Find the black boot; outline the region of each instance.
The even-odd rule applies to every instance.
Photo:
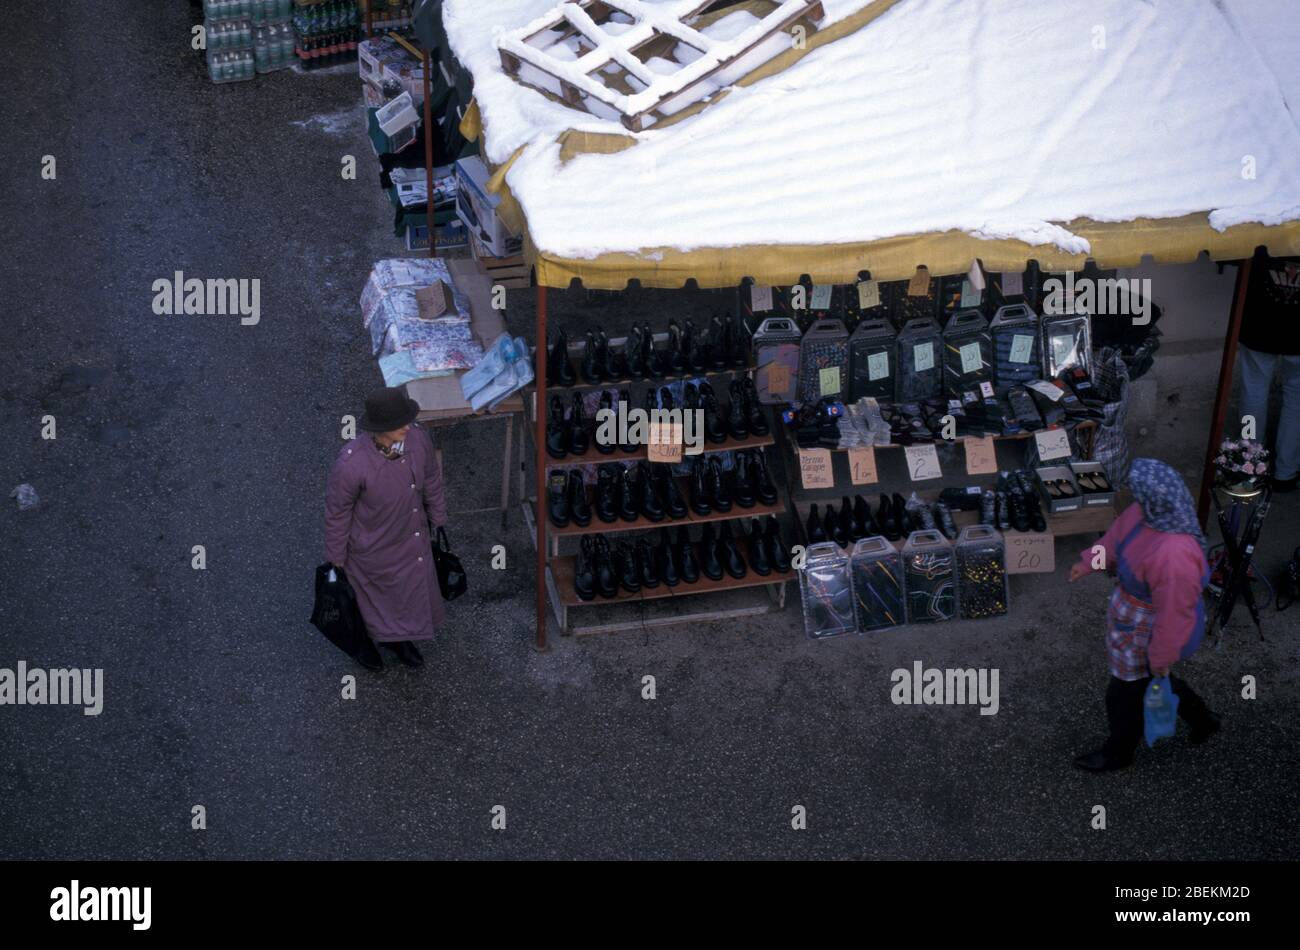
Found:
[[[617,352],[609,343],[608,336],[599,326],[597,330],[599,337],[603,374],[607,379],[612,381],[626,379],[628,375],[627,363],[623,354]]]
[[[687,364],[691,373],[703,374],[707,368],[706,361],[700,338],[691,321],[686,319],[683,334],[683,348],[685,352]]]
[[[608,599],[616,596],[618,585],[608,542],[604,537],[597,535],[593,543],[593,566],[596,589],[600,596]]]
[[[597,518],[604,523],[614,523],[618,517],[618,502],[615,473],[605,466],[601,466],[597,472],[597,480],[595,492],[595,513]]]
[[[727,573],[735,579],[742,579],[747,573],[746,563],[740,551],[732,534],[730,521],[723,521],[721,525],[718,543],[719,557]]]
[[[742,368],[748,365],[749,360],[747,334],[743,322],[740,318],[729,315],[728,323],[732,330],[728,353],[728,361],[733,368]]]
[[[708,484],[711,504],[714,510],[723,513],[731,511],[732,503],[730,488],[722,468],[721,462],[716,455],[710,458],[708,464],[709,469]]]
[[[700,568],[703,574],[708,578],[715,581],[721,580],[724,574],[724,569],[719,556],[719,546],[714,531],[713,522],[704,524],[703,534],[699,549],[700,557]]]
[[[669,539],[669,533],[667,529],[659,529],[659,542],[656,547],[662,579],[667,587],[672,588],[678,585],[680,578],[675,551]]]
[[[658,587],[660,583],[660,575],[657,562],[655,547],[647,536],[643,535],[637,543],[638,557],[641,573],[641,586],[647,589],[653,589]]]
[[[711,351],[710,356],[710,368],[714,371],[723,371],[726,367],[728,358],[726,329],[721,318],[716,314],[711,318],[710,327]]]
[[[934,508],[934,516],[939,530],[948,539],[955,540],[959,533],[950,509],[940,501]]]
[[[663,507],[669,518],[674,519],[684,518],[687,513],[687,506],[675,479],[672,475],[671,467],[665,464],[654,464],[653,468],[656,490],[662,501]]]
[[[591,536],[582,536],[580,543],[580,549],[575,561],[574,590],[581,601],[589,601],[595,598],[595,579],[593,567],[593,545]]]
[[[662,387],[659,392],[659,399],[660,407],[666,411],[671,411],[674,407],[674,402],[672,393],[670,389],[666,387]]]
[[[619,402],[624,412],[630,411],[632,407],[630,392],[622,389],[619,393]],[[629,454],[634,453],[638,450],[638,446],[631,440],[619,443],[619,450]]]
[[[641,513],[652,522],[658,522],[664,520],[665,514],[664,509],[655,491],[650,464],[646,461],[640,461],[637,466],[638,497],[640,501]]]
[[[642,323],[642,344],[644,349],[645,377],[651,380],[657,380],[663,377],[665,371],[663,357],[657,347],[652,333],[648,325]]]
[[[581,471],[577,469],[570,469],[568,477],[568,492],[569,512],[572,522],[581,527],[586,527],[591,523],[592,513],[588,501],[585,485]]]
[[[372,671],[382,671],[384,666],[382,657],[372,640],[366,636],[356,657],[357,662],[366,669]]]
[[[552,524],[559,528],[567,527],[570,520],[570,515],[568,499],[568,479],[563,471],[549,476],[548,487],[548,513]]]
[[[901,494],[894,493],[892,497],[892,505],[895,519],[900,535],[905,538],[918,527],[911,524],[911,519],[906,508],[906,503]]]
[[[752,508],[756,502],[756,496],[751,474],[752,470],[747,452],[736,452],[734,463],[734,501],[741,508]]]
[[[709,443],[718,444],[727,441],[727,428],[722,416],[720,408],[715,396],[710,393],[701,397],[702,407],[704,411],[705,423],[705,436]]]
[[[616,549],[616,566],[619,582],[623,589],[630,593],[637,593],[641,589],[637,550],[636,548],[625,543],[619,543]]]
[[[859,532],[854,522],[852,507],[848,496],[843,496],[837,519],[841,531],[847,539],[845,543],[850,544],[865,536]]]
[[[712,511],[712,507],[709,501],[709,491],[706,460],[701,456],[696,456],[692,463],[692,470],[690,478],[690,506],[692,511],[698,515],[709,515]]]
[[[633,470],[625,469],[618,474],[619,506],[619,515],[622,520],[628,522],[635,522],[639,516],[636,487]]]
[[[744,397],[749,432],[756,436],[766,436],[770,431],[765,411],[759,400],[755,385],[752,378],[745,377],[741,384]]]
[[[843,548],[848,545],[848,536],[843,530],[833,504],[826,504],[823,522],[823,530],[827,538]]]
[[[771,479],[766,463],[765,455],[762,449],[756,449],[751,454],[751,468],[756,494],[760,502],[765,505],[774,505],[777,501],[777,490]]]
[[[749,564],[758,576],[767,576],[771,574],[772,568],[769,558],[768,546],[759,523],[756,519],[752,519],[748,538]]]
[[[641,329],[634,324],[625,344],[627,366],[629,378],[637,381],[645,378],[645,369],[644,344]]]
[[[901,537],[901,526],[895,517],[892,502],[886,494],[882,493],[880,497],[880,504],[876,518],[879,528],[886,538],[891,541],[898,541]]]
[[[685,583],[692,584],[698,581],[700,573],[700,569],[687,527],[684,525],[679,528],[676,546],[680,576]]]
[[[616,449],[617,415],[613,418],[614,426],[614,437],[607,440],[600,438],[600,433],[603,427],[603,423],[597,422],[595,429],[595,443],[597,452],[606,455],[614,453]],[[605,391],[600,394],[597,415],[597,420],[610,417],[601,415],[606,411],[614,412],[613,396],[610,391]]]
[[[806,531],[808,538],[809,544],[821,543],[827,541],[828,539],[823,526],[823,520],[818,511],[818,505],[814,503],[811,506],[806,525]]]
[[[411,668],[423,667],[424,659],[412,641],[396,641],[394,642],[386,642],[382,645],[394,652],[402,664]]]
[[[749,436],[748,422],[745,411],[743,389],[738,382],[733,381],[729,388],[730,402],[727,417],[727,427],[731,438],[737,440],[744,440]]]
[[[570,431],[570,452],[574,455],[583,455],[587,452],[590,443],[588,425],[584,410],[582,393],[573,393],[572,408],[569,421]]]
[[[548,381],[552,384],[565,387],[573,386],[577,380],[568,356],[568,339],[564,331],[560,331],[559,335],[549,354],[547,371]]]
[[[881,533],[872,515],[870,505],[862,495],[856,495],[854,502],[854,519],[861,524],[864,537],[874,536]]]
[[[685,374],[687,367],[687,360],[683,350],[682,329],[675,319],[670,319],[668,329],[669,338],[667,354],[667,370],[670,375],[679,376]]]
[[[570,428],[565,418],[563,404],[559,396],[552,396],[550,403],[550,410],[547,417],[546,440],[546,451],[552,458],[563,459],[567,456],[570,444]]]
[[[765,539],[768,545],[768,554],[773,567],[780,573],[787,573],[791,567],[789,552],[781,536],[778,520],[770,514],[765,521]]]
[[[589,384],[599,384],[602,380],[601,367],[597,351],[597,339],[594,332],[588,331],[586,335],[586,345],[581,366],[581,374],[583,381]]]

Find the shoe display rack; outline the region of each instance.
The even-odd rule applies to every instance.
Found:
[[[719,511],[714,503],[706,514],[695,509],[691,475],[672,475],[681,515],[674,518],[666,503],[658,519],[653,521],[638,504],[635,520],[627,518],[616,501],[613,522],[599,518],[596,485],[581,488],[588,499],[589,521],[581,526],[571,517],[563,528],[549,519],[545,585],[554,615],[564,634],[582,634],[732,619],[784,609],[787,582],[797,581],[797,572],[788,566],[789,547],[796,535],[791,524],[777,522],[786,570],[778,570],[772,558],[757,559],[768,570],[764,575],[755,570],[754,544],[767,544],[763,551],[774,549],[760,538],[771,530],[772,521],[786,512],[785,494],[774,480],[779,464],[767,452],[776,443],[775,424],[767,407],[755,406],[767,428],[761,435],[751,431],[737,439],[730,430],[723,441],[704,440],[699,453],[683,455],[683,464],[710,467],[710,459],[723,452],[762,454],[763,472],[772,491],[766,504],[757,490],[750,505],[742,507],[736,496],[734,475],[727,474],[732,488],[729,509]],[[593,390],[623,390],[706,382],[721,395],[730,393],[730,383],[752,384],[752,361],[728,360],[725,366],[705,365],[673,372],[666,362],[653,377],[628,375],[625,366],[602,366],[603,379],[589,377],[593,369],[585,340],[572,345],[562,341],[568,361],[567,385],[558,384],[557,345],[551,349],[547,394],[567,408],[575,393]],[[576,543],[589,554],[598,546],[610,557],[609,535],[626,535],[624,551],[658,550],[656,584],[629,590],[620,580],[623,561],[615,557],[608,564],[614,575],[614,591],[583,599],[576,584],[580,554],[566,551]],[[619,605],[746,590],[765,590],[768,597],[752,605],[708,608],[706,598],[701,609],[584,625],[571,624],[569,610],[587,607]],[[723,570],[720,578],[711,578],[701,569],[693,583],[680,576],[670,586],[662,574],[664,543],[680,554],[684,529],[696,565],[706,562],[705,543],[732,543],[743,564],[743,576]],[[663,500],[668,489],[662,480],[667,469],[648,463],[645,444],[602,454],[590,437],[584,451],[546,459],[550,479],[589,466],[630,462],[645,475],[653,468],[660,488],[656,495]],[[656,349],[666,344],[669,353],[682,345],[675,321],[671,333],[638,332],[634,347],[652,339]],[[537,505],[525,504],[525,515],[530,520],[548,517],[549,498]],[[599,341],[602,352],[627,350],[628,336]],[[534,419],[537,411],[535,393],[530,401]],[[729,403],[722,399],[724,424]]]

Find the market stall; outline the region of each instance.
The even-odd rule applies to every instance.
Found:
[[[884,295],[891,352],[914,389],[863,398],[861,434],[878,433],[888,441],[801,444],[799,430],[838,432],[855,370],[849,337],[859,326],[799,327],[796,361],[778,383],[805,379],[804,343],[826,330],[807,388],[774,403],[772,451],[790,466],[784,507],[800,517],[779,529],[852,555],[851,536],[813,541],[810,490],[841,499],[849,484],[888,487],[889,511],[872,515],[904,535],[894,495],[914,489],[935,515],[925,484],[957,466],[955,486],[993,495],[993,511],[950,510],[954,528],[989,528],[1001,535],[1100,530],[1110,518],[1110,480],[1091,474],[1097,374],[1103,359],[1087,338],[1095,311],[1067,300],[1050,315],[1024,287],[1029,277],[1195,259],[1244,260],[1261,244],[1280,255],[1300,252],[1300,174],[1293,161],[1300,135],[1276,69],[1285,62],[1260,52],[1260,23],[1236,2],[1191,4],[1179,9],[1106,0],[1082,12],[1067,5],[1014,2],[991,7],[926,0],[828,0],[795,23],[785,48],[688,102],[660,97],[647,132],[635,83],[602,97],[562,61],[605,56],[642,79],[611,38],[643,28],[644,11],[628,0],[580,4],[587,13],[540,42],[553,3],[446,1],[442,17],[449,44],[474,77],[475,100],[461,128],[480,143],[502,219],[521,235],[537,281],[537,498],[541,505],[551,492],[547,448],[551,389],[546,289],[579,280],[589,288],[668,287],[737,288],[745,374],[755,383],[762,319],[790,288],[802,285],[817,299],[858,294],[854,324]],[[766,19],[788,13],[787,4],[677,4],[682,30],[712,31],[720,63],[742,61],[767,38]],[[546,595],[581,557],[566,562],[540,513],[537,519],[537,642],[544,647]],[[1041,352],[1018,364],[1037,371],[1018,380],[998,374],[992,336],[1004,325],[1014,348],[1016,304]],[[522,83],[493,25],[552,51],[553,91],[538,74]],[[667,58],[679,93],[695,82],[688,53],[656,47],[644,61]],[[945,390],[938,353],[958,330],[969,335],[955,350],[957,387]],[[928,400],[955,400],[966,430],[944,439],[944,415],[925,411]],[[1059,360],[1050,324],[1070,323],[1071,354]],[[937,521],[937,542],[922,520],[919,542],[962,545]],[[646,44],[678,35],[677,26],[656,19]],[[1204,63],[1232,63],[1216,84],[1203,82]],[[1228,361],[1241,308],[1240,293],[1228,329]],[[1007,56],[1004,40],[1012,36],[1034,36]],[[1004,531],[1001,509],[1030,529]],[[921,469],[893,472],[907,456],[920,457]],[[1210,440],[1217,444],[1224,405],[1221,401]],[[947,310],[945,285],[955,287],[955,307]],[[1083,506],[1088,484],[1102,503]],[[919,445],[897,439],[904,423]],[[1045,528],[1034,532],[1036,501]],[[952,35],[975,38],[954,49]],[[1198,62],[1175,54],[1197,48]]]

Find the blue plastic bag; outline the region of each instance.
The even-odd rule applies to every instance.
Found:
[[[1149,747],[1153,746],[1158,739],[1174,736],[1175,731],[1179,698],[1173,690],[1170,680],[1166,677],[1153,677],[1149,683],[1144,696],[1144,729],[1146,741]]]

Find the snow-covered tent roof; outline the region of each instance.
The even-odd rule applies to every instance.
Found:
[[[748,274],[763,283],[789,284],[806,272],[819,282],[850,282],[864,268],[880,280],[908,277],[920,263],[935,273],[963,272],[977,256],[992,270],[1017,270],[1031,257],[1051,269],[1079,268],[1088,257],[1105,266],[1130,266],[1148,254],[1162,261],[1190,260],[1205,249],[1217,258],[1244,258],[1260,243],[1278,254],[1300,254],[1300,1],[1290,0],[824,0],[826,17],[804,51],[787,53],[710,104],[633,135],[616,122],[587,115],[505,76],[493,36],[528,23],[551,8],[554,0],[444,0],[444,21],[453,50],[474,75],[477,123],[487,161],[501,169],[496,181],[527,235],[539,282],[560,287],[576,276],[592,287],[622,287],[633,276],[649,286],[732,285]]]

